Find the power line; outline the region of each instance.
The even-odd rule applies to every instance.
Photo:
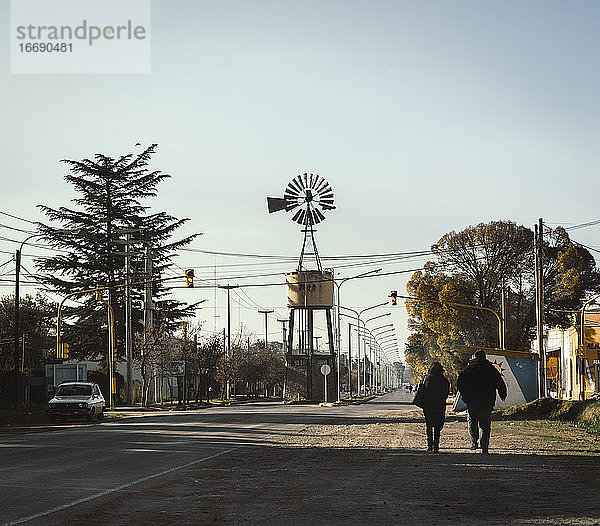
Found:
[[[36,225],[38,224],[37,222],[26,219],[9,213],[0,211],[0,214],[16,219],[21,220],[21,221]]]

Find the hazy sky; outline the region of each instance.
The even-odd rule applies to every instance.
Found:
[[[60,158],[80,159],[100,152],[115,156],[132,151],[135,143],[160,145],[151,167],[172,174],[151,206],[190,219],[186,232],[205,232],[193,247],[202,250],[298,257],[301,240],[299,228],[285,213],[267,214],[265,196],[281,196],[289,180],[302,171],[316,172],[331,182],[337,207],[317,229],[318,248],[324,257],[426,250],[446,232],[493,219],[509,219],[531,227],[540,216],[551,226],[575,224],[598,219],[599,109],[600,3],[593,1],[237,1],[166,0],[152,2],[152,72],[148,75],[11,75],[8,50],[9,1],[1,1],[0,91],[2,104],[1,138],[3,169],[0,210],[32,220],[41,219],[35,205],[65,206],[73,193],[61,177],[66,173]],[[199,277],[224,279],[221,283],[250,283],[234,276],[292,271],[296,263],[274,264],[258,258],[233,258],[186,252],[177,259],[180,267],[195,267]],[[284,287],[249,288],[233,296],[234,327],[240,320],[262,338],[264,321],[257,308],[275,308],[280,316],[286,314]],[[408,274],[345,283],[341,302],[357,310],[384,301],[392,288],[403,294]],[[212,289],[174,290],[180,299],[208,299],[199,315],[209,329],[224,327],[224,292],[218,291],[216,312]],[[574,239],[598,247],[597,227],[573,231]],[[387,263],[384,271],[419,269],[425,258]],[[392,311],[402,345],[407,334],[404,304]],[[352,276],[380,265],[338,268],[339,277]],[[0,240],[0,265],[8,260],[16,244]],[[280,337],[277,313],[269,321],[270,340]],[[26,246],[24,264],[33,273],[30,254],[47,252]],[[25,234],[0,227],[0,236],[22,240]],[[2,215],[0,223],[21,229],[29,225]],[[0,266],[4,280],[13,277],[14,265]],[[12,283],[2,281],[1,294],[12,294]],[[277,281],[264,276],[253,283]]]

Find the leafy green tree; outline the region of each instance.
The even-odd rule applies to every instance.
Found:
[[[24,364],[26,369],[34,369],[42,366],[45,358],[52,355],[55,349],[54,322],[56,311],[56,306],[42,296],[38,294],[35,298],[29,295],[20,298],[20,336],[25,338]],[[0,299],[0,370],[9,370],[14,368],[14,333],[15,303],[14,296],[5,296]]]
[[[149,249],[153,263],[152,280],[160,279],[169,267],[175,251],[189,244],[196,235],[173,240],[173,235],[188,220],[176,218],[164,212],[151,213],[147,201],[157,195],[159,183],[171,176],[166,173],[149,169],[149,163],[158,146],[154,144],[138,154],[128,154],[114,158],[98,153],[91,159],[63,160],[70,170],[64,178],[76,192],[71,208],[63,206],[56,208],[39,204],[51,224],[40,224],[39,228],[47,244],[56,249],[61,255],[38,260],[37,265],[44,276],[44,281],[58,293],[62,295],[100,285],[109,287],[126,282],[123,250],[123,230],[133,231],[132,238],[138,241],[128,247],[130,252],[142,253]],[[80,306],[65,308],[64,340],[70,343],[71,352],[75,357],[96,359],[103,355],[106,344],[106,308],[91,295],[77,297]],[[161,304],[167,328],[174,329],[180,320],[193,314],[194,307],[166,297],[166,289],[160,282],[153,282],[153,299]],[[124,327],[124,288],[109,291],[109,301],[115,311],[116,322],[117,348],[123,349]],[[132,290],[134,332],[142,333],[143,285],[139,285]],[[132,271],[139,281],[146,279],[143,257],[132,258]]]
[[[437,261],[427,263],[423,271],[416,272],[407,285],[408,294],[420,300],[406,300],[410,328],[413,332],[406,347],[407,362],[418,375],[424,373],[432,361],[438,360],[452,376],[462,368],[468,356],[460,351],[459,345],[493,347],[498,345],[498,324],[492,312],[453,305],[457,303],[483,307],[500,313],[502,283],[506,291],[506,348],[518,350],[527,350],[535,327],[535,296],[533,250],[533,231],[509,221],[493,221],[444,235],[431,249],[437,256]],[[549,325],[564,325],[568,323],[568,310],[578,308],[587,291],[598,288],[598,274],[593,257],[586,249],[571,242],[565,229],[557,228],[544,238],[545,319]]]

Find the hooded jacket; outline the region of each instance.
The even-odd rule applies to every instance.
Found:
[[[422,390],[423,402],[421,407],[425,410],[440,410],[445,411],[446,404],[446,400],[449,394],[449,382],[444,376],[442,367],[437,368],[432,367],[429,372],[420,385],[418,390]]]
[[[457,386],[464,402],[468,405],[493,408],[496,400],[496,391],[503,400],[507,394],[507,390],[506,385],[497,369],[490,361],[485,358],[476,358],[470,362],[460,374],[458,378]]]

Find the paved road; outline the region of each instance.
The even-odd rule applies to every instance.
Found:
[[[405,407],[408,403],[406,395],[391,394],[360,406],[326,407],[272,403],[259,403],[174,413],[167,413],[93,425],[11,437],[0,437],[0,522],[9,524],[68,523],[82,509],[92,515],[95,508],[102,509],[107,502],[158,483],[166,487],[179,480],[181,473],[201,464],[217,465],[227,455],[257,446],[268,445],[275,434],[286,433],[312,423],[344,423],[371,416],[384,408]],[[126,510],[122,510],[120,516],[126,524]]]

